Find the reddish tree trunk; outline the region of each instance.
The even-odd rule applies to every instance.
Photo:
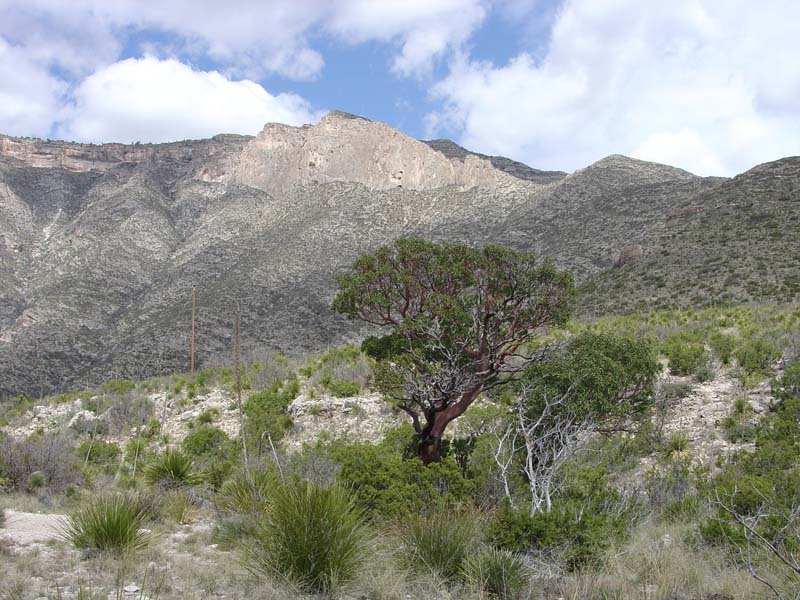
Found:
[[[462,395],[459,401],[440,411],[433,411],[426,415],[426,424],[421,433],[417,456],[426,465],[441,460],[441,439],[448,424],[455,419],[462,415],[480,393],[482,386],[478,386]]]

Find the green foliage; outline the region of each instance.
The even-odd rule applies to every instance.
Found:
[[[340,486],[324,487],[316,484],[294,481],[277,488],[271,500],[269,510],[258,523],[255,540],[246,546],[247,566],[253,570],[286,580],[306,592],[331,594],[353,580],[367,560],[369,551],[369,534],[362,514],[347,491]]]
[[[461,575],[466,558],[475,548],[478,536],[478,530],[475,515],[467,513],[440,509],[411,515],[405,521],[403,532],[405,541],[405,546],[410,554],[408,558],[416,567],[432,573],[438,577],[447,580],[452,580]]]
[[[189,456],[199,458],[211,456],[222,456],[229,457],[232,452],[232,440],[226,433],[217,427],[206,425],[196,428],[185,437],[182,443],[183,449]]]
[[[668,454],[681,454],[687,452],[689,449],[689,439],[685,432],[681,431],[672,432],[666,443],[666,450]]]
[[[91,497],[85,506],[69,516],[63,531],[65,538],[78,548],[91,551],[111,553],[118,555],[142,549],[149,543],[149,535],[142,531],[145,521],[149,516],[135,498],[124,494],[114,494]]]
[[[45,486],[47,482],[47,478],[45,474],[41,471],[34,471],[28,476],[27,483],[27,488],[32,491],[37,490]]]
[[[568,567],[575,568],[598,561],[610,544],[623,538],[631,523],[631,507],[624,504],[619,494],[609,486],[603,469],[580,464],[576,471],[568,475],[569,483],[563,493],[554,502],[550,512],[539,512],[533,515],[524,510],[513,510],[507,500],[496,513],[487,530],[489,538],[496,547],[517,552],[525,552],[532,550],[556,552]]]
[[[343,398],[352,397],[358,395],[361,389],[359,382],[334,379],[324,379],[321,383],[327,388],[334,397]]]
[[[145,480],[151,485],[155,485],[167,488],[177,488],[197,485],[202,482],[202,476],[196,469],[191,457],[178,450],[168,449],[148,462],[144,470]]]
[[[87,440],[80,444],[76,450],[78,457],[91,463],[97,465],[109,465],[115,462],[119,456],[120,452],[119,446],[114,443],[96,439],[94,440]]]
[[[136,385],[133,381],[121,379],[123,380],[112,380],[105,383],[101,386],[102,393],[108,394],[123,395],[135,389]]]
[[[209,424],[213,422],[219,415],[219,409],[215,408],[204,410],[197,418],[198,423],[203,424]]]
[[[262,435],[267,431],[272,438],[273,442],[278,442],[293,423],[287,412],[289,405],[297,396],[299,392],[299,382],[295,379],[275,383],[271,388],[251,395],[244,403],[245,431],[249,447],[256,449],[264,439]]]
[[[570,392],[570,402],[564,407],[577,415],[596,417],[627,415],[644,409],[651,399],[656,377],[661,369],[653,346],[649,341],[601,333],[584,332],[570,339],[564,351],[551,359],[535,363],[526,371],[524,379],[528,392],[531,413],[539,412],[544,398],[558,398]]]
[[[719,504],[721,502],[745,518],[750,518],[760,514],[757,524],[760,535],[782,544],[792,541],[780,533],[786,525],[785,515],[790,515],[797,502],[797,491],[800,487],[800,399],[788,398],[779,403],[771,413],[762,419],[755,431],[755,451],[736,453],[725,465],[721,473],[705,485],[704,490],[707,496],[718,509],[715,515],[703,522],[701,532],[706,540],[713,543],[733,544],[740,547],[745,543],[743,530]]]
[[[735,355],[740,367],[746,372],[752,374],[763,373],[767,371],[772,363],[781,356],[781,352],[777,345],[771,340],[765,337],[754,337],[747,340],[736,350]]]
[[[457,503],[469,498],[471,487],[452,458],[448,457],[427,467],[413,455],[397,453],[398,446],[403,446],[404,442],[389,438],[384,444],[348,444],[335,441],[328,450],[329,456],[341,465],[337,478],[341,484],[353,490],[357,503],[366,510],[384,516],[398,516],[421,511],[430,506]]]
[[[710,346],[723,365],[729,365],[737,344],[736,336],[724,334],[720,332],[713,332],[710,336],[708,340]]]
[[[523,558],[519,554],[496,548],[488,548],[468,555],[465,560],[463,569],[465,578],[469,584],[494,598],[509,599],[518,597],[526,583],[527,577],[525,564]]]
[[[709,358],[708,354],[703,343],[694,339],[686,333],[680,333],[669,336],[665,341],[662,348],[664,355],[668,358],[670,369],[674,374],[681,375],[690,375],[703,366],[707,365]]]
[[[772,389],[774,396],[781,400],[800,399],[800,359],[796,359],[787,365],[780,380],[773,382]]]
[[[438,244],[418,239],[399,239],[391,244],[359,257],[348,272],[337,277],[339,289],[331,308],[354,319],[393,328],[387,338],[368,340],[364,349],[382,360],[376,372],[376,387],[416,418],[423,417],[427,420],[420,427],[427,461],[439,460],[441,435],[447,425],[428,409],[433,402],[446,407],[461,401],[467,404],[473,402],[483,386],[501,376],[503,364],[508,358],[528,350],[528,345],[548,326],[565,324],[570,314],[574,288],[571,274],[557,270],[551,261],[537,262],[534,253],[520,253],[498,246],[490,245],[480,249],[458,244]],[[398,383],[410,380],[422,388],[435,390],[435,394],[404,394]],[[467,394],[462,384],[471,381],[471,389]],[[447,369],[447,376],[442,378],[442,369]]]

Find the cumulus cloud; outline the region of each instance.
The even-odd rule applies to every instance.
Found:
[[[742,1],[716,0],[675,0],[669,3],[643,3],[636,0],[572,0],[563,7],[553,28],[547,53],[541,61],[523,52],[504,65],[473,61],[463,55],[454,61],[449,75],[434,88],[432,94],[446,105],[428,116],[430,132],[454,131],[464,145],[488,152],[506,154],[542,168],[575,169],[608,154],[619,152],[646,159],[665,161],[702,174],[734,174],[756,163],[800,152],[800,71],[792,59],[800,54],[800,40],[792,30],[800,19],[800,5],[789,0],[772,0],[770,8]]]
[[[102,0],[7,0],[0,4],[0,35],[26,45],[33,51],[39,46],[55,60],[74,68],[76,63],[90,64],[119,47],[118,36],[139,31],[157,32],[180,37],[161,43],[151,40],[147,43],[150,51],[177,51],[185,57],[209,57],[231,75],[255,78],[274,72],[293,79],[310,79],[319,75],[324,65],[323,56],[311,45],[311,40],[326,35],[347,43],[372,41],[391,42],[399,48],[392,66],[398,74],[413,75],[429,71],[433,61],[464,42],[485,17],[487,0],[339,0],[272,0],[265,2],[246,0],[229,0],[223,3],[212,0],[117,0],[110,2]],[[82,43],[66,45],[60,42],[74,38],[77,33]]]
[[[117,141],[128,142],[140,140],[156,142],[190,138],[206,138],[222,132],[256,134],[267,121],[298,125],[316,121],[319,117],[301,97],[290,94],[272,95],[257,83],[247,80],[232,81],[216,71],[196,71],[174,59],[160,60],[151,56],[140,59],[126,59],[99,70],[81,82],[74,92],[74,103],[64,114],[64,120],[58,128],[58,137],[95,142]]]
[[[23,136],[30,135],[45,137],[49,136],[54,116],[60,109],[60,98],[66,90],[66,85],[49,74],[42,65],[31,59],[23,49],[11,45],[0,39],[0,124],[4,133]]]

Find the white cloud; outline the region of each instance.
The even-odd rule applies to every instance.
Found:
[[[555,23],[547,53],[540,63],[524,52],[502,67],[461,57],[453,63],[450,75],[433,89],[433,96],[444,101],[447,107],[428,116],[432,129],[456,131],[464,145],[483,151],[510,155],[541,168],[575,169],[606,155],[619,152],[644,158],[663,160],[702,174],[733,174],[760,162],[800,152],[800,71],[796,64],[800,41],[794,29],[800,20],[800,5],[790,0],[771,0],[767,6],[738,0],[675,0],[669,3],[644,3],[637,0],[572,0],[564,6]]]
[[[296,95],[286,94],[272,95],[257,83],[248,80],[232,81],[216,71],[197,71],[173,59],[161,60],[150,57],[139,59],[126,59],[99,70],[81,82],[74,93],[74,105],[67,110],[58,131],[59,137],[92,142],[118,141],[122,142],[145,141],[158,142],[190,138],[206,138],[222,132],[231,133],[255,134],[268,122],[279,122],[296,125],[317,121],[319,115],[313,112],[306,101]]]
[[[390,42],[399,47],[392,68],[401,75],[418,75],[429,71],[433,61],[464,42],[485,17],[487,0],[274,0],[259,2],[248,0],[118,0],[3,0],[0,4],[0,35],[27,46],[32,53],[39,47],[50,59],[73,70],[93,70],[99,61],[120,50],[119,37],[138,31],[161,32],[169,39],[148,41],[149,51],[179,52],[186,57],[210,57],[231,75],[255,78],[273,72],[295,79],[309,79],[320,75],[325,59],[310,43],[323,33],[345,43]]]
[[[0,38],[0,126],[3,133],[14,135],[48,137],[53,119],[59,110],[61,95],[66,91],[66,85],[49,74],[45,68],[30,59],[23,49],[10,45]]]

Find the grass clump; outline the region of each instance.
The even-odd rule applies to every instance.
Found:
[[[78,548],[95,552],[102,552],[119,555],[139,550],[147,546],[150,539],[149,535],[141,530],[149,515],[142,504],[135,497],[123,494],[92,497],[88,504],[68,517],[63,533],[65,539]]]
[[[526,568],[523,558],[515,553],[500,549],[488,548],[466,557],[463,570],[465,579],[467,583],[494,598],[509,599],[518,597],[526,583]]]
[[[471,515],[457,515],[443,509],[437,509],[427,514],[413,515],[408,519],[404,534],[406,546],[410,552],[409,561],[417,567],[428,571],[445,580],[453,580],[461,574],[468,554],[475,545],[478,533],[475,520]]]
[[[369,536],[363,513],[358,509],[349,493],[340,486],[324,487],[318,484],[297,481],[280,486],[272,497],[269,510],[259,523],[254,542],[246,546],[245,554],[248,568],[286,581],[304,592],[328,594],[344,586],[358,575],[367,558],[369,550]]]
[[[148,484],[169,488],[187,487],[198,485],[202,482],[202,476],[196,469],[192,458],[178,450],[167,450],[156,457],[144,468],[144,476]]]

